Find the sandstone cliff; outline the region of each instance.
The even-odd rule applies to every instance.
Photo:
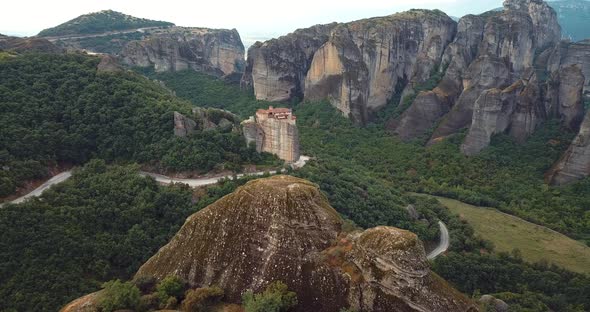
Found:
[[[262,43],[258,42],[251,46],[248,51],[247,67],[242,80],[242,86],[253,89],[257,99],[271,101],[285,101],[295,98],[303,98],[304,81],[313,56],[318,49],[328,40],[330,32],[338,24],[319,25],[305,29],[298,30],[288,35]]]
[[[581,124],[579,132],[568,149],[561,158],[546,175],[546,181],[553,185],[562,185],[570,183],[588,176],[590,175],[590,112],[589,111]]]
[[[393,228],[381,227],[347,235],[341,232],[342,220],[316,186],[304,180],[286,176],[278,176],[250,182],[224,198],[188,218],[185,224],[173,239],[141,267],[136,276],[149,275],[160,279],[170,275],[176,275],[184,279],[192,286],[217,285],[225,290],[226,300],[239,303],[242,293],[247,289],[260,290],[273,280],[281,280],[297,293],[299,300],[298,311],[340,311],[344,306],[367,311],[467,311],[472,307],[468,300],[430,272],[422,244],[413,233]]]
[[[258,292],[274,281],[281,280],[298,295],[298,305],[294,311],[340,312],[344,307],[360,311],[478,311],[472,302],[430,271],[422,243],[413,233],[390,227],[379,227],[360,232],[342,233],[343,221],[316,185],[304,180],[288,176],[276,176],[250,182],[202,210],[189,217],[174,238],[139,269],[135,277],[151,276],[159,280],[171,275],[179,276],[193,288],[213,285],[223,288],[227,302],[239,303],[244,292],[249,289]],[[64,312],[93,311],[97,294],[73,301]]]
[[[174,27],[152,31],[142,40],[129,42],[124,48],[120,55],[124,63],[133,66],[152,67],[157,71],[177,71],[190,69],[216,75],[220,77],[235,74],[241,75],[244,70],[244,48],[237,30],[212,29],[200,28]]]
[[[257,44],[250,48],[248,55],[248,65],[244,78],[246,84],[251,85],[257,98],[265,100],[282,101],[302,96],[307,99],[314,100],[327,98],[336,107],[346,115],[361,123],[366,122],[370,114],[382,108],[393,95],[398,83],[414,85],[424,81],[439,62],[445,48],[455,35],[456,23],[440,11],[413,10],[389,16],[364,20],[343,24],[330,24],[301,30],[281,38]]]

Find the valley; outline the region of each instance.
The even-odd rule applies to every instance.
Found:
[[[584,273],[590,272],[590,247],[580,242],[573,240],[562,234],[547,228],[501,212],[494,208],[473,206],[456,200],[438,196],[433,196],[452,212],[468,222],[474,228],[475,234],[486,240],[492,241],[496,252],[512,253],[516,248],[525,261],[532,263],[545,261],[575,272]],[[421,196],[430,196],[423,194],[415,194]]]
[[[110,10],[86,14],[27,38],[0,36],[0,198],[7,200],[0,207],[0,311],[114,312],[122,309],[142,312],[162,310],[236,312],[482,311],[575,312],[590,310],[590,111],[590,41],[566,39],[585,33],[563,20],[582,12],[579,1],[506,0],[502,9],[454,18],[433,7],[340,23],[319,24],[245,47],[241,33],[235,28],[205,28],[136,17]],[[12,200],[38,185],[32,192]]]

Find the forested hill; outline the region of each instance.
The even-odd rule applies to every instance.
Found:
[[[107,32],[142,28],[149,27],[157,27],[174,26],[173,23],[158,21],[135,17],[111,10],[106,10],[98,12],[83,15],[55,27],[43,30],[38,35],[43,37],[76,35],[95,34]]]
[[[47,176],[47,166],[58,163],[81,164],[93,158],[100,158],[110,161],[130,161],[151,164],[160,168],[175,170],[207,171],[226,168],[235,169],[243,164],[260,161],[260,155],[247,147],[243,138],[239,133],[228,131],[202,131],[183,139],[173,136],[173,112],[178,111],[184,114],[190,114],[192,104],[177,98],[163,87],[135,73],[123,71],[113,72],[102,72],[97,70],[100,58],[76,54],[25,54],[0,59],[0,158],[0,197],[11,195],[22,182]]]

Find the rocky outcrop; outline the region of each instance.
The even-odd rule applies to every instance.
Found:
[[[283,108],[273,108],[272,106],[267,110],[257,110],[256,115],[241,123],[244,136],[248,145],[255,144],[257,152],[267,152],[276,155],[287,162],[292,163],[298,161],[300,157],[298,130],[296,124],[296,116],[293,115],[291,109]]]
[[[14,52],[19,53],[31,52],[48,53],[62,53],[63,51],[59,48],[46,39],[38,38],[21,38],[17,37],[5,36],[0,34],[0,50],[5,50]]]
[[[581,179],[590,175],[590,112],[588,112],[585,117],[580,127],[579,132],[568,149],[563,155],[560,160],[557,161],[552,168],[546,175],[546,181],[553,185],[564,185]]]
[[[482,40],[479,44],[476,58],[467,68],[463,77],[463,91],[449,114],[444,117],[432,136],[432,143],[480,121],[482,116],[475,116],[473,112],[474,105],[478,99],[488,89],[504,89],[521,79],[531,82],[530,78],[535,55],[547,48],[558,43],[560,38],[560,29],[554,12],[545,2],[538,0],[509,0],[504,2],[504,12],[490,13],[483,16],[486,22],[483,31]],[[532,132],[527,129],[523,131],[517,130],[520,136]],[[480,147],[475,146],[464,150],[478,150]],[[544,118],[544,114],[540,116],[534,116],[533,119]],[[503,130],[497,129],[492,132],[499,133]],[[489,121],[488,126],[495,122]],[[525,124],[530,125],[530,121]]]
[[[509,305],[505,302],[490,295],[483,295],[479,300],[480,304],[484,305],[485,309],[485,311],[496,312],[508,312],[509,310]]]
[[[430,271],[422,243],[410,232],[388,227],[380,227],[348,234],[341,233],[342,219],[330,205],[317,186],[307,181],[287,176],[278,176],[253,181],[190,217],[174,238],[139,269],[135,277],[152,276],[161,279],[170,275],[180,276],[192,287],[216,285],[224,289],[226,301],[240,302],[242,293],[248,289],[259,291],[272,281],[281,280],[297,293],[299,303],[296,311],[339,311],[344,308],[368,311],[466,311],[473,308],[469,301]]]
[[[121,66],[116,58],[110,55],[102,55],[100,56],[101,60],[97,67],[98,72],[118,72],[123,71],[123,67]]]
[[[310,100],[329,99],[331,103],[346,115],[361,123],[366,122],[370,114],[382,108],[393,95],[398,82],[416,84],[427,80],[433,68],[439,63],[445,48],[455,35],[456,23],[440,11],[414,10],[385,17],[374,18],[343,24],[331,24],[298,31],[285,37],[254,45],[249,51],[248,69],[245,75],[245,80],[250,81],[257,99],[280,101],[288,100],[301,95]],[[293,43],[309,42],[309,44],[293,44]]]
[[[342,232],[343,220],[330,205],[318,186],[307,181],[289,176],[275,176],[249,182],[232,193],[189,217],[175,236],[140,268],[134,278],[153,277],[159,280],[172,275],[180,277],[192,288],[215,286],[224,289],[224,300],[233,303],[240,303],[242,295],[247,290],[258,292],[274,281],[281,280],[298,295],[298,304],[294,311],[338,312],[345,308],[361,311],[478,311],[473,303],[430,270],[422,242],[411,232],[390,227],[380,227],[349,233]],[[88,296],[69,305],[68,312],[83,311],[75,307],[89,307]]]
[[[485,18],[481,16],[467,15],[459,20],[456,37],[453,41],[445,50],[441,64],[446,65],[446,71],[441,81],[434,90],[419,93],[414,101],[406,111],[399,117],[388,122],[386,128],[393,133],[398,135],[403,141],[408,141],[424,135],[448,113],[463,91],[463,78],[469,65],[477,57],[478,46],[482,39],[485,22]],[[465,96],[462,105],[455,105],[456,110],[461,107],[467,106],[469,96]],[[402,96],[402,104],[406,99]]]
[[[298,30],[290,34],[263,43],[257,42],[249,48],[248,53],[247,67],[242,80],[242,86],[253,89],[257,99],[269,101],[285,101],[295,98],[303,98],[304,82],[314,54],[328,40],[331,30],[338,25],[333,23],[326,25],[318,25],[308,28]]]
[[[153,67],[157,72],[168,71],[178,71],[190,69],[216,75],[220,77],[236,74],[240,75],[244,70],[244,48],[237,30],[233,30],[198,28],[172,27],[151,32],[144,40],[132,41],[127,44],[120,55],[124,63],[132,66],[147,67]]]
[[[174,135],[180,137],[185,137],[195,132],[196,128],[197,125],[195,121],[178,112],[174,112]]]
[[[178,112],[174,112],[174,133],[176,136],[183,137],[188,136],[198,131],[214,130],[227,131],[239,131],[239,118],[230,112],[220,109],[196,107],[192,109],[192,115],[188,117]]]

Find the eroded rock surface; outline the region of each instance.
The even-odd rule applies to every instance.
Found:
[[[416,84],[428,79],[433,68],[439,63],[445,48],[453,39],[456,29],[456,23],[440,11],[414,10],[385,17],[362,20],[344,24],[334,24],[319,26],[301,30],[287,36],[254,45],[248,52],[248,67],[244,78],[253,88],[257,98],[274,101],[283,101],[302,95],[307,99],[314,100],[327,98],[336,107],[346,115],[361,123],[366,122],[370,113],[382,108],[393,95],[398,82]]]
[[[120,55],[124,63],[132,66],[147,67],[153,67],[157,72],[168,71],[178,71],[190,69],[220,76],[225,76],[243,73],[245,65],[244,56],[244,48],[237,30],[175,27],[155,31],[151,33],[143,40],[129,42],[124,48]]]
[[[344,307],[361,311],[478,311],[472,302],[430,271],[422,243],[414,233],[390,227],[379,227],[360,232],[342,233],[343,221],[314,183],[288,176],[276,176],[249,182],[211,205],[189,217],[174,238],[139,269],[135,277],[152,276],[160,280],[171,275],[179,276],[192,287],[217,286],[225,290],[224,300],[230,303],[240,303],[242,294],[247,290],[262,291],[270,282],[281,280],[299,296],[296,311],[340,312]],[[69,312],[78,311],[70,307]]]
[[[585,117],[580,127],[579,132],[568,149],[561,158],[546,175],[546,181],[553,185],[564,185],[581,179],[590,175],[590,112],[588,112]]]
[[[194,287],[217,285],[223,288],[228,301],[238,302],[246,289],[261,290],[273,280],[282,280],[299,295],[298,311],[338,311],[345,306],[360,310],[381,311],[466,311],[472,308],[471,303],[430,271],[422,244],[413,233],[389,227],[380,227],[361,232],[346,234],[341,233],[342,220],[315,185],[307,181],[287,176],[277,176],[250,182],[224,198],[188,218],[185,224],[171,241],[141,267],[136,276],[149,275],[161,279],[169,275],[178,275]]]

